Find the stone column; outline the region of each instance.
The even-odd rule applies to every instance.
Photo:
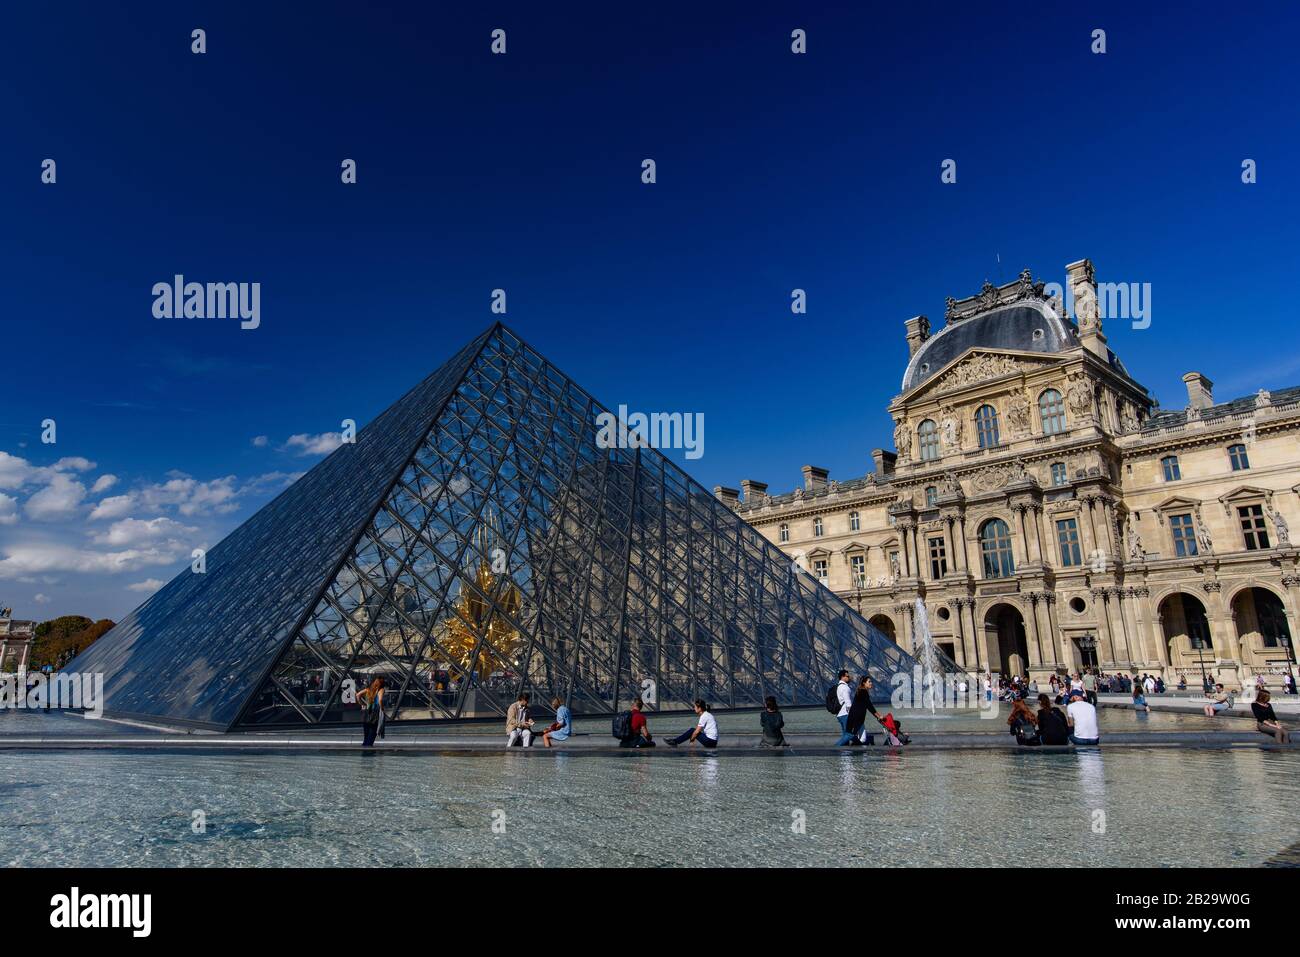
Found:
[[[1030,667],[1034,670],[1042,670],[1046,660],[1039,623],[1038,606],[1043,597],[1042,593],[1036,591],[1028,593],[1027,597],[1029,601],[1029,633]]]
[[[981,671],[989,669],[989,661],[987,657],[987,648],[984,655],[980,654],[980,643],[984,637],[976,627],[974,612],[975,599],[968,597],[959,599],[969,627],[976,669]]]
[[[1107,589],[1103,587],[1096,587],[1091,589],[1098,622],[1099,638],[1098,650],[1099,650],[1097,667],[1101,667],[1107,660],[1113,665],[1117,658],[1110,623],[1107,598]]]
[[[1019,528],[1019,535],[1015,537],[1019,553],[1016,560],[1017,567],[1021,567],[1030,563],[1026,526],[1024,515],[1026,507],[1020,504],[1013,506]]]
[[[1031,515],[1032,515],[1031,525],[1033,529],[1037,556],[1038,561],[1045,564],[1045,560],[1041,533],[1042,529],[1042,517],[1043,511],[1040,505],[1035,504],[1030,506]]]

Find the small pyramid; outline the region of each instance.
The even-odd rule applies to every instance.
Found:
[[[784,706],[818,704],[840,668],[873,675],[886,688],[889,676],[916,662],[658,451],[637,443],[603,448],[597,416],[608,411],[507,328],[497,323],[220,542],[206,557],[206,572],[179,574],[68,667],[105,674],[106,713],[212,728],[333,724],[359,721],[355,692],[374,675],[386,677],[388,720],[454,720],[502,715],[521,689],[539,706],[561,696],[578,716],[623,710],[639,695],[650,710],[678,712],[700,697],[718,709],[757,708],[771,694]]]

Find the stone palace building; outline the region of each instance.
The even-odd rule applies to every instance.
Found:
[[[738,490],[717,486],[715,494],[895,641],[912,647],[916,599],[923,599],[935,643],[967,669],[1045,677],[1091,665],[1109,671],[1151,672],[1198,687],[1204,670],[1232,688],[1260,673],[1276,686],[1292,661],[1291,639],[1300,623],[1300,552],[1291,542],[1288,523],[1300,520],[1300,387],[1217,402],[1207,376],[1188,371],[1186,407],[1163,411],[1106,344],[1093,265],[1084,260],[1066,266],[1074,316],[1025,271],[1018,280],[962,300],[948,299],[944,326],[935,333],[924,315],[905,322],[909,357],[899,393],[890,404],[896,451],[874,450],[874,473],[840,482],[819,467],[803,466],[802,483],[791,492],[770,495],[766,483],[746,479]]]

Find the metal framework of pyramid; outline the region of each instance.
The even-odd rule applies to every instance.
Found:
[[[614,712],[640,695],[652,711],[688,710],[697,697],[720,709],[757,708],[769,694],[785,706],[818,704],[840,667],[881,681],[916,662],[653,447],[604,448],[598,440],[601,405],[509,330],[497,323],[209,551],[204,574],[180,573],[68,667],[105,674],[106,712],[213,728],[332,724],[358,720],[353,691],[374,675],[386,676],[389,720],[460,720],[500,715],[522,689],[543,707],[557,695],[578,715]]]

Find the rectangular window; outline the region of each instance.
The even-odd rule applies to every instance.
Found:
[[[1167,456],[1161,459],[1162,468],[1165,481],[1176,481],[1181,479],[1181,474],[1178,457],[1176,456]]]
[[[1250,468],[1248,456],[1246,448],[1244,444],[1236,444],[1229,447],[1229,452],[1232,471],[1246,470]]]
[[[943,537],[928,538],[929,552],[932,578],[937,580],[942,578],[946,573],[946,551],[945,542]]]
[[[814,576],[823,584],[828,584],[827,565],[826,559],[816,559],[814,562]]]
[[[1067,484],[1067,466],[1063,463],[1054,463],[1051,467],[1051,480],[1053,486],[1061,486]]]
[[[1269,548],[1269,539],[1262,505],[1251,505],[1237,508],[1245,545],[1246,550],[1261,550]]]
[[[1170,525],[1176,557],[1189,557],[1198,555],[1198,549],[1192,515],[1186,514],[1170,515]]]
[[[865,556],[860,554],[856,554],[850,557],[851,573],[853,582],[855,586],[859,586],[866,587]]]
[[[1062,567],[1074,567],[1081,565],[1081,554],[1077,522],[1074,518],[1058,520],[1056,524]]]

